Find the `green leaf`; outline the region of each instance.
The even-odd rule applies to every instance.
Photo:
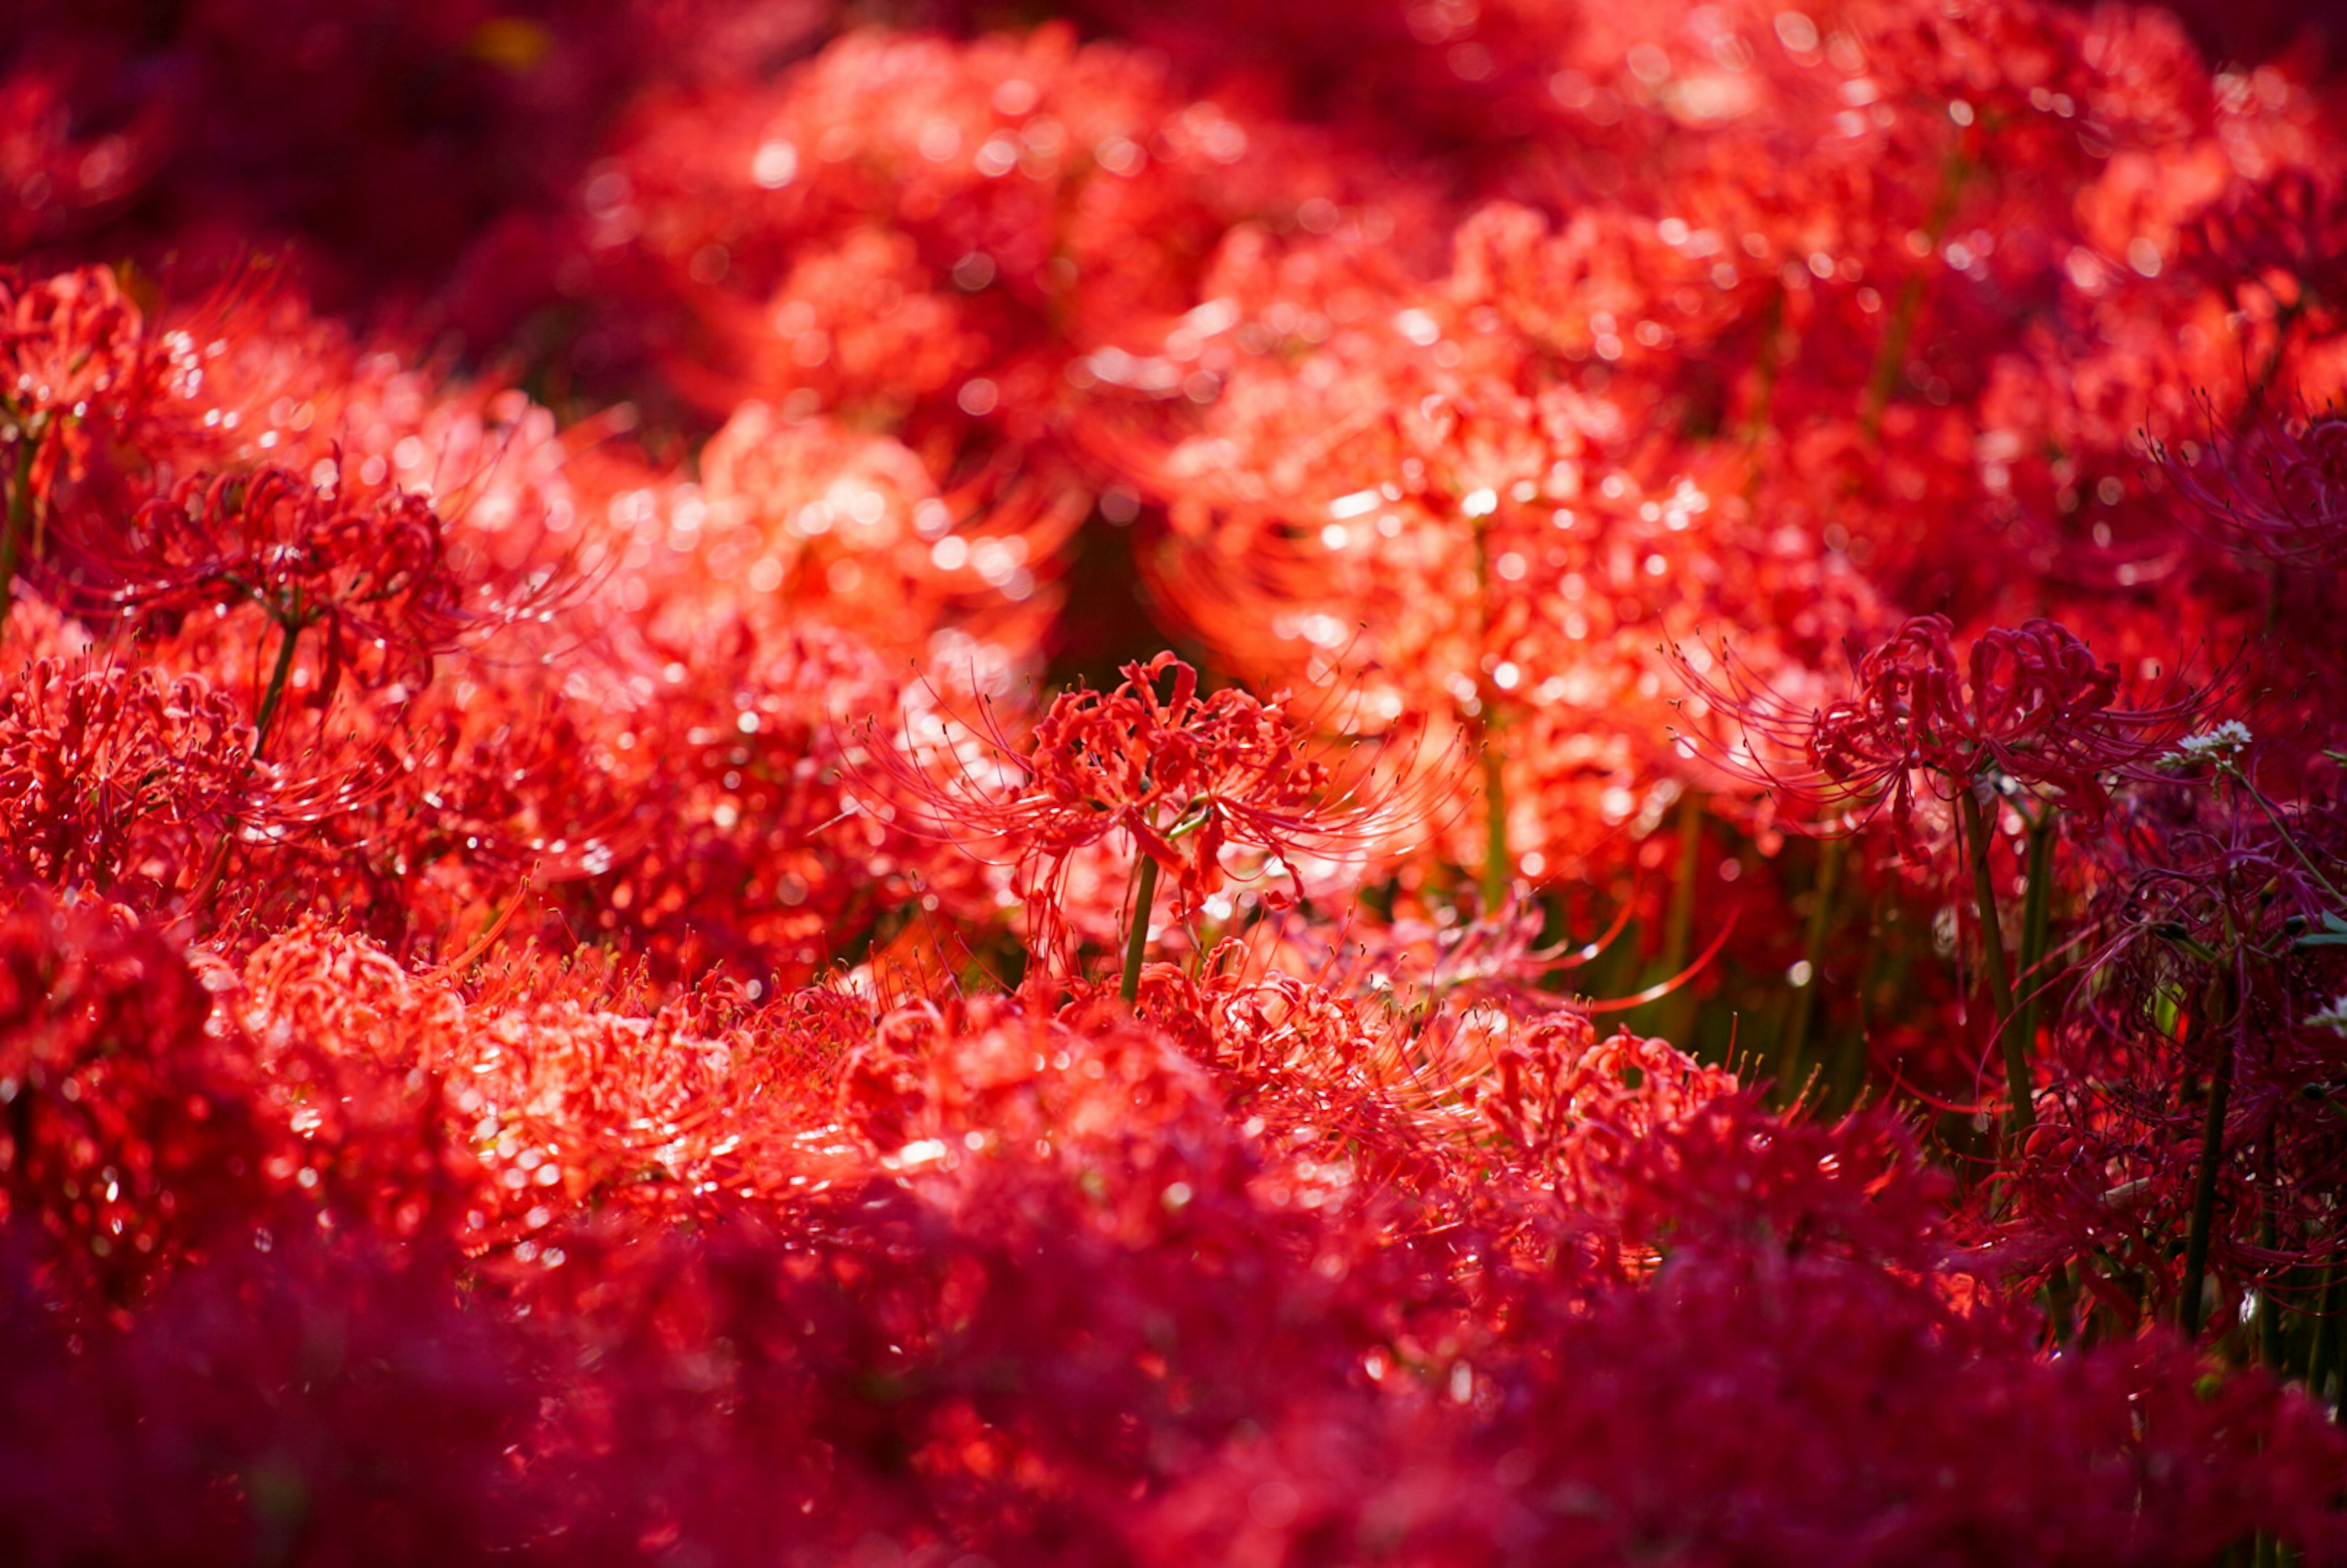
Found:
[[[2185,927],[2171,922],[2162,922],[2152,927],[2152,933],[2181,952],[2201,962],[2213,963],[2218,962],[2218,955],[2214,950],[2189,936]]]
[[[2307,950],[2317,948],[2347,946],[2347,919],[2333,912],[2324,910],[2320,917],[2321,934],[2301,936],[2292,944],[2293,950]]]
[[[2161,987],[2154,994],[2149,1002],[2150,1012],[2156,1028],[2164,1035],[2173,1035],[2181,1011],[2181,997],[2174,987]]]

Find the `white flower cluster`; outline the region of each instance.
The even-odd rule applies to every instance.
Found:
[[[2176,750],[2161,760],[2173,764],[2214,761],[2228,761],[2250,745],[2253,737],[2247,726],[2239,721],[2226,721],[2208,731],[2187,736],[2178,741]]]
[[[2332,1000],[2324,1009],[2308,1015],[2303,1021],[2309,1027],[2326,1028],[2347,1037],[2347,993],[2343,993]]]

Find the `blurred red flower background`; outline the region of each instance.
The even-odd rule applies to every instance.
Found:
[[[1953,0],[1301,0],[1286,6],[768,0],[24,0],[0,24],[0,1557],[30,1564],[2269,1564],[2347,1562],[2347,90],[2338,30],[2297,8]]]

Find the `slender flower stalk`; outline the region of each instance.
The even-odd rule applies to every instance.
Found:
[[[2182,1281],[2178,1302],[2179,1326],[2188,1338],[2197,1338],[2202,1324],[2203,1301],[2219,1173],[2224,1161],[2227,1119],[2232,1089],[2237,990],[2229,968],[2219,965],[2188,1025],[2188,1042],[2214,1036],[2217,1054],[2210,1073],[2189,1212]]]
[[[7,483],[5,515],[0,517],[0,631],[5,629],[19,569],[30,547],[36,503],[33,476],[38,441],[35,428],[29,424],[16,430],[14,442],[15,455],[14,471]]]
[[[1848,851],[1848,839],[1836,837],[1825,841],[1820,849],[1819,870],[1805,930],[1802,961],[1808,966],[1801,978],[1806,982],[1796,989],[1779,1053],[1778,1081],[1788,1092],[1799,1092],[1804,1079],[1809,1036],[1827,982],[1827,939],[1833,927],[1836,899]]]
[[[2008,1144],[2017,1152],[2034,1121],[2034,1093],[2027,1044],[2020,1036],[1991,865],[1989,813],[1973,792],[1959,794],[1963,856],[1969,871],[1982,940],[1983,968],[2008,1089]]]
[[[1512,876],[1512,853],[1509,840],[1504,764],[1495,717],[1485,722],[1481,766],[1486,829],[1481,889],[1485,912],[1496,913],[1507,900]]]
[[[1120,999],[1130,1007],[1137,999],[1141,972],[1146,948],[1158,878],[1158,861],[1146,855],[1140,857],[1135,879],[1136,888],[1129,922],[1119,990]]]
[[[261,753],[288,685],[302,632],[307,624],[303,617],[301,597],[297,591],[280,614],[271,616],[278,633],[277,651],[267,683],[255,711],[253,751],[256,757]]]
[[[2044,972],[2048,948],[2057,824],[2056,808],[2047,803],[2028,818],[2025,833],[2024,888],[2016,1003],[2018,1013],[2017,1032],[2025,1049],[2034,1050],[2042,1000],[2050,978]]]

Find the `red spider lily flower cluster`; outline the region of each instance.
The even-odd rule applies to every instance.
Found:
[[[1036,1564],[2208,1563],[2347,1562],[2347,702],[2336,600],[2347,346],[2347,77],[2328,17],[2284,48],[2280,8],[1998,0],[1353,0],[861,7],[826,0],[222,0],[159,8],[25,0],[0,17],[0,1559],[36,1563]]]
[[[46,489],[54,485],[77,446],[87,449],[88,433],[123,423],[156,395],[169,368],[169,356],[112,272],[90,268],[44,278],[0,277],[0,310],[5,310],[5,391],[0,396],[12,427],[9,436],[21,462],[30,459],[51,427],[59,436],[42,457],[47,468],[27,476]],[[79,443],[67,438],[70,432],[85,433]]]
[[[1019,815],[1006,835],[1056,856],[1112,830],[1130,834],[1142,852],[1174,874],[1177,911],[1217,889],[1223,881],[1221,849],[1231,842],[1278,853],[1299,837],[1329,783],[1327,767],[1300,755],[1296,730],[1277,696],[1267,706],[1242,690],[1227,689],[1200,700],[1195,670],[1163,653],[1146,665],[1126,666],[1123,683],[1109,693],[1076,692],[1060,698],[1037,723],[1032,743],[1030,788],[1010,809]],[[1187,851],[1176,847],[1176,835],[1194,837]]]
[[[346,671],[371,691],[393,685],[412,693],[431,682],[434,653],[446,651],[466,619],[446,561],[440,520],[421,497],[394,494],[365,506],[282,469],[263,467],[251,473],[183,483],[140,507],[120,537],[100,543],[84,534],[67,546],[81,559],[78,588],[140,631],[174,627],[193,610],[251,604],[278,627],[284,658],[313,629],[323,651],[323,669],[308,700],[322,709],[332,702]],[[255,727],[266,732],[275,706],[263,702]]]
[[[2248,549],[2295,566],[2334,567],[2347,549],[2347,421],[2328,412],[2309,418],[2289,419],[2267,414],[2236,439],[2213,442],[2192,461],[2175,461],[2163,450],[2163,468],[2180,496],[2205,519]]]
[[[225,834],[258,796],[251,772],[251,733],[234,702],[191,676],[168,682],[153,670],[72,666],[46,658],[32,665],[8,691],[0,710],[0,773],[8,803],[0,811],[0,840],[21,870],[56,887],[89,887],[118,897],[123,882],[169,882],[207,854],[206,837]]]
[[[1330,766],[1310,754],[1308,734],[1287,712],[1285,693],[1266,702],[1235,687],[1199,696],[1197,671],[1169,652],[1124,668],[1122,683],[1108,692],[1077,690],[1056,698],[1016,753],[998,733],[992,763],[1010,778],[981,777],[967,764],[942,781],[900,763],[893,775],[910,789],[914,809],[932,829],[978,847],[999,846],[1016,858],[1040,951],[1051,951],[1065,928],[1064,903],[1070,859],[1081,851],[1119,838],[1174,878],[1173,915],[1192,918],[1231,873],[1227,850],[1250,850],[1267,857],[1259,871],[1293,881],[1297,862],[1358,850],[1398,828],[1388,800],[1370,798],[1358,781],[1347,797],[1337,797]],[[1292,897],[1273,879],[1257,896],[1277,908]],[[1136,907],[1130,918],[1145,923],[1151,911]]]
[[[1779,693],[1754,684],[1728,661],[1724,682],[1693,677],[1706,707],[1742,727],[1744,745],[1723,754],[1786,799],[1833,813],[1838,823],[1856,825],[1888,809],[1896,839],[1910,856],[1921,853],[1915,810],[1919,786],[1949,800],[1956,791],[2045,794],[2091,823],[2106,813],[2116,781],[2147,776],[2198,709],[2188,698],[2141,709],[2121,703],[2119,673],[2061,625],[2044,620],[1982,631],[1960,662],[1947,617],[1911,618],[1887,641],[1854,660],[1851,693],[1803,713]]]

